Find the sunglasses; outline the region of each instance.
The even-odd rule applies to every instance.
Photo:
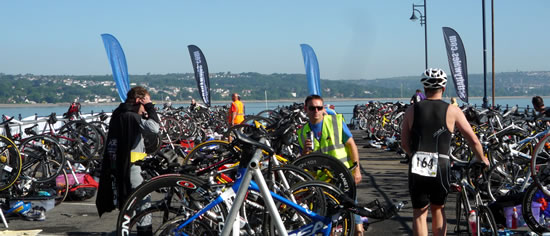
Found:
[[[325,108],[322,106],[310,106],[308,107],[309,111],[313,111],[322,110]]]

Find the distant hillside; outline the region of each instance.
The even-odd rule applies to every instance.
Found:
[[[118,101],[118,97],[113,80],[111,75],[95,76],[82,76],[60,75],[48,76],[27,74],[23,75],[9,75],[0,73],[0,103],[51,103],[70,102],[76,99],[82,102],[107,102]],[[267,90],[269,100],[302,98],[308,95],[306,78],[305,74],[261,74],[252,72],[246,73],[234,74],[228,73],[210,74],[211,96],[213,100],[229,100],[231,93],[236,92],[248,100],[263,100]],[[408,76],[370,80],[322,80],[321,84],[323,97],[340,98],[410,97],[417,88],[421,88],[418,76]],[[192,97],[199,98],[196,84],[193,73],[186,74],[142,75],[130,75],[131,86],[142,85],[149,89],[154,100],[163,100],[168,97],[172,100],[188,100]],[[547,82],[550,78],[550,72],[510,72],[496,74],[496,96],[503,96],[550,95],[550,86]],[[483,76],[479,74],[471,74],[469,80],[469,88],[470,96],[483,96]],[[448,96],[455,96],[454,85],[449,77]],[[487,78],[487,94],[491,95],[491,74]]]

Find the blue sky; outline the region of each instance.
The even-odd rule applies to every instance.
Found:
[[[200,47],[205,55],[211,72],[305,73],[299,44],[307,43],[316,51],[322,79],[371,79],[420,74],[424,68],[424,30],[417,21],[411,23],[412,4],[424,4],[421,0],[358,0],[340,1],[306,0],[254,1],[245,0],[225,1],[58,1],[27,0],[23,1],[3,1],[0,5],[0,72],[9,74],[28,73],[38,74],[95,75],[112,74],[100,35],[108,32],[118,39],[125,53],[130,74],[160,74],[193,72],[187,46],[192,43]],[[548,31],[550,0],[511,1],[513,0],[495,0],[495,72],[550,70],[550,35]],[[449,70],[441,27],[453,27],[461,36],[466,48],[469,73],[483,73],[481,0],[427,0],[427,10],[429,66]],[[491,72],[491,25],[490,0],[486,0],[487,52],[487,70]]]

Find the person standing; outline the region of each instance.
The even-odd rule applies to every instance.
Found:
[[[141,166],[134,164],[146,157],[144,141],[144,135],[159,132],[160,125],[160,121],[150,97],[149,91],[140,86],[132,88],[127,94],[127,100],[116,108],[111,117],[106,144],[106,148],[103,155],[100,180],[96,201],[96,205],[100,218],[103,213],[112,211],[116,208],[121,209],[125,203],[127,198],[143,181],[141,174]],[[148,235],[152,234],[152,230],[150,218],[144,217],[142,222],[138,222],[138,235]]]
[[[401,142],[402,147],[407,154],[412,157],[409,166],[409,191],[413,208],[413,229],[414,235],[428,235],[427,222],[428,206],[430,206],[432,217],[432,235],[446,235],[446,219],[444,208],[450,185],[448,171],[450,167],[449,153],[452,134],[456,127],[466,139],[473,150],[475,155],[475,161],[485,163],[488,167],[489,163],[483,153],[481,144],[461,110],[457,106],[452,106],[442,100],[442,95],[446,88],[447,76],[443,70],[430,68],[423,73],[421,81],[424,87],[427,99],[417,103],[407,109],[402,125]]]
[[[532,99],[532,103],[534,110],[538,112],[537,118],[538,117],[550,117],[550,109],[546,108],[543,100],[542,97],[538,96],[534,96]]]
[[[229,125],[230,127],[241,123],[244,119],[244,105],[241,101],[239,96],[237,93],[233,93],[232,96],[232,101],[233,101],[229,110]]]
[[[411,97],[410,104],[413,104],[421,101],[427,98],[425,96],[424,93],[423,95],[420,89],[417,89],[415,94]]]
[[[313,151],[327,150],[322,152],[342,161],[346,167],[350,168],[354,163],[358,163],[352,174],[356,185],[362,180],[359,164],[359,153],[352,135],[343,118],[342,114],[330,115],[326,113],[323,98],[317,95],[311,95],[306,98],[304,108],[309,120],[307,124],[297,131],[299,144],[302,150],[302,154],[306,154]],[[363,235],[364,231],[363,225],[359,216],[356,216],[356,235]],[[309,139],[306,134],[310,132],[313,132],[313,140]]]
[[[453,105],[457,107],[459,107],[459,103],[458,105],[457,101],[455,97],[451,97],[450,102],[451,100],[451,105]]]

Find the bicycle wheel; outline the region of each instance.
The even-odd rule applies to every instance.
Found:
[[[504,160],[491,167],[487,174],[487,184],[488,194],[492,201],[496,201],[497,198],[510,194],[518,193],[522,184],[526,181],[529,181],[524,177],[528,176],[526,172],[526,168],[521,165],[517,164],[514,160]]]
[[[550,169],[548,166],[550,159],[550,134],[547,134],[537,143],[531,157],[531,175],[533,179],[536,184],[542,191],[545,195],[550,197],[550,191],[546,187],[542,181],[545,180],[550,176]]]
[[[290,188],[287,192],[295,199],[297,204],[313,211],[320,215],[330,217],[336,213],[340,213],[340,215],[333,224],[333,230],[331,235],[354,235],[355,227],[354,215],[348,212],[335,212],[334,210],[341,204],[340,199],[342,195],[346,194],[336,186],[322,181],[313,180],[296,184]],[[283,204],[279,204],[279,212],[283,220],[284,225],[288,232],[296,229],[310,222],[308,216],[304,215],[292,208]],[[275,235],[276,231],[274,226],[270,224],[270,235]]]
[[[470,209],[470,207],[468,207],[467,200],[463,197],[463,193],[459,191],[456,195],[456,219],[455,232],[459,235],[464,232],[468,234],[469,235],[471,235],[471,231],[468,222],[468,216]],[[467,191],[463,189],[462,191]]]
[[[290,188],[290,187],[302,182],[312,181],[313,177],[302,169],[289,164],[285,165],[272,167],[272,169],[269,173],[267,168],[262,170],[265,179],[271,190],[280,195],[285,195]],[[259,192],[249,191],[246,197],[243,207],[241,207],[240,216],[244,218],[244,220],[247,224],[245,225],[244,229],[248,234],[259,233],[265,234],[268,230],[269,223],[266,223],[270,217],[264,218],[267,213],[265,206],[264,201]]]
[[[22,166],[22,162],[20,153],[17,147],[13,142],[13,141],[4,136],[0,136],[0,191],[4,190],[8,188],[15,183],[19,176],[21,172]]]
[[[32,184],[31,191],[36,192],[41,191],[45,191],[51,193],[55,198],[55,206],[61,204],[66,198],[68,194],[69,190],[69,182],[68,177],[66,173],[65,168],[62,168],[61,172],[57,176],[57,177],[48,181],[44,182],[33,182]],[[63,166],[55,160],[49,160],[49,165],[57,168]],[[17,184],[14,186],[21,187],[25,187]],[[17,192],[23,192],[19,188]]]
[[[179,216],[184,216],[188,217],[202,209],[216,197],[215,191],[210,191],[208,184],[197,178],[188,176],[171,174],[156,177],[140,185],[130,196],[119,213],[117,221],[116,231],[116,235],[135,235],[141,226],[146,228],[149,224],[153,233],[158,232],[162,227],[166,228],[165,223]],[[220,230],[227,213],[223,204],[219,204],[196,220],[214,230]]]
[[[478,229],[477,229],[479,233],[478,235],[487,236],[497,236],[498,234],[498,229],[493,215],[491,211],[487,206],[483,205],[479,205],[477,208],[478,222]]]
[[[207,224],[199,220],[195,220],[181,230],[177,230],[178,226],[187,220],[188,216],[179,216],[168,221],[161,226],[154,233],[155,236],[162,236],[181,235],[184,233],[188,235],[214,236],[218,236],[220,231],[214,230]]]
[[[254,121],[256,121],[267,127],[267,126],[271,125],[275,123],[275,121],[269,118],[264,117],[260,116],[250,115],[245,117],[241,124],[245,124],[254,125]]]
[[[93,121],[88,123],[93,126],[99,132],[100,136],[99,140],[100,142],[101,147],[98,152],[99,155],[103,155],[102,154],[106,145],[105,144],[105,143],[107,139],[108,128],[108,124],[105,123],[101,121]]]
[[[292,164],[305,170],[312,175],[315,179],[324,181],[335,185],[339,188],[351,198],[355,200],[356,194],[356,187],[353,176],[347,167],[339,160],[329,155],[318,153],[313,153],[301,157],[290,164]],[[360,171],[358,168],[356,171]]]
[[[227,157],[232,154],[231,150],[233,149],[229,142],[221,140],[213,140],[198,144],[192,149],[184,159],[182,165],[191,165],[199,169],[207,167]]]
[[[60,128],[58,133],[56,136],[60,144],[65,147],[67,158],[74,162],[83,162],[89,160],[97,154],[101,148],[100,134],[94,126],[89,124],[84,121],[79,120],[77,121],[71,121]]]
[[[545,232],[550,232],[550,225],[546,223],[550,218],[550,207],[544,207],[543,203],[550,202],[550,197],[544,194],[541,190],[536,183],[533,183],[526,189],[522,204],[522,214],[526,223],[531,230],[539,235]],[[547,178],[540,183],[545,186],[550,187],[550,178]]]
[[[47,182],[55,179],[62,171],[65,165],[65,158],[62,147],[56,140],[51,137],[43,135],[37,135],[24,140],[19,147],[23,162],[22,167],[22,174],[29,177],[35,182]]]
[[[162,121],[161,122],[161,132],[162,142],[167,143],[173,142],[171,143],[177,142],[180,140],[183,133],[183,129],[178,120],[172,117],[163,117]]]
[[[56,206],[60,204],[65,200],[68,195],[69,191],[69,183],[68,176],[64,168],[63,168],[59,175],[56,177],[55,182],[55,193],[56,191],[55,204]]]
[[[227,130],[223,135],[223,139],[225,140],[229,140],[230,135],[233,138],[230,140],[234,140],[235,139],[233,131],[238,131],[246,135],[252,132],[255,130],[254,126],[247,124],[237,124],[239,125],[235,125],[227,129]]]

